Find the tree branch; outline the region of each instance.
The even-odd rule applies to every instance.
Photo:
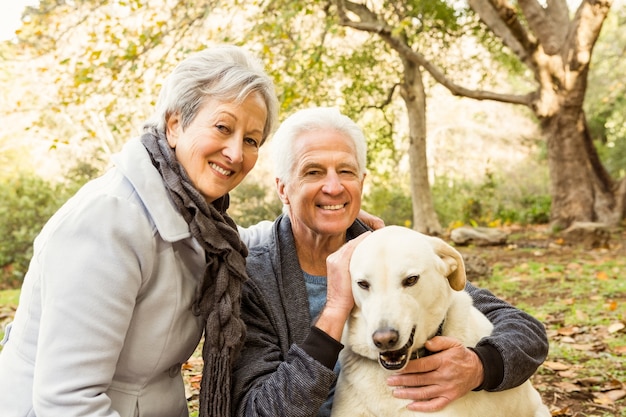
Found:
[[[469,6],[489,28],[496,36],[502,39],[503,44],[509,48],[523,63],[536,72],[536,64],[532,58],[537,48],[537,42],[533,35],[529,33],[518,18],[516,10],[504,0],[468,0]]]
[[[569,8],[566,0],[547,0],[547,6],[546,10],[548,14],[551,18],[555,25],[562,27],[568,26],[570,22],[569,13]]]
[[[519,0],[518,3],[531,30],[537,37],[545,53],[550,56],[557,55],[560,51],[567,34],[568,26],[555,25],[547,9],[545,9],[535,0]]]
[[[411,62],[422,67],[439,83],[448,89],[453,95],[466,97],[481,100],[490,100],[514,104],[519,104],[530,107],[535,97],[535,93],[529,93],[524,95],[504,94],[481,90],[468,89],[453,82],[438,68],[430,62],[420,53],[414,50],[399,37],[393,34],[393,29],[384,22],[380,22],[377,15],[363,5],[344,0],[337,0],[336,2],[341,25],[359,30],[377,34],[394,50]],[[346,9],[359,17],[359,21],[351,20],[346,13]]]
[[[588,67],[591,57],[593,47],[599,35],[600,31],[612,4],[614,0],[583,0],[576,12],[572,23],[572,27],[567,38],[567,44],[570,52],[568,66],[573,70],[577,70],[583,66]]]

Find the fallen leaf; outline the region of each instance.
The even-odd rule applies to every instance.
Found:
[[[565,417],[573,415],[569,407],[566,407],[561,409],[551,411],[551,416],[554,417]]]
[[[600,393],[595,393],[594,396],[593,402],[597,404],[604,405],[610,405],[614,403],[614,401]]]
[[[626,355],[626,346],[619,346],[611,350],[617,354],[622,354]]]
[[[604,344],[600,343],[590,343],[584,344],[575,343],[568,345],[573,349],[575,349],[580,351],[599,352],[604,351],[606,350],[606,346]]]
[[[612,404],[616,401],[626,398],[626,390],[614,390],[601,393],[594,393],[594,403],[606,405]]]
[[[577,385],[569,382],[556,382],[554,385],[559,388],[566,392],[570,393],[573,392],[580,392],[581,388]]]
[[[606,383],[601,389],[602,391],[621,390],[622,388],[626,388],[626,385],[623,385],[619,380],[615,379],[612,379]]]
[[[580,328],[576,326],[567,326],[569,327],[564,327],[557,330],[558,334],[565,336],[569,336],[574,335],[580,332]]]
[[[554,371],[562,371],[570,369],[570,365],[558,362],[548,361],[543,362],[543,366]]]
[[[603,379],[600,377],[589,377],[587,378],[583,378],[578,380],[578,384],[579,383],[584,386],[599,386],[602,382]]]
[[[614,401],[618,401],[622,399],[626,398],[626,390],[613,390],[605,393],[606,396],[610,398]]]
[[[609,324],[608,331],[610,333],[615,333],[624,329],[626,326],[624,323],[621,322],[617,322],[610,325]]]
[[[617,309],[618,305],[616,301],[615,300],[611,300],[606,304],[605,305],[607,309],[611,311],[615,311]]]
[[[605,281],[609,279],[608,275],[604,271],[600,271],[596,273],[596,278],[599,280]]]

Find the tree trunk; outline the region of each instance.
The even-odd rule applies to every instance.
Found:
[[[594,202],[593,175],[584,141],[585,132],[581,130],[578,108],[573,108],[568,110],[564,109],[542,122],[542,130],[547,140],[547,152],[550,177],[550,193],[552,198],[551,215],[552,226],[557,229],[565,228],[574,221],[591,221],[594,216],[593,206]]]
[[[551,223],[554,230],[566,228],[574,222],[600,222],[615,226],[624,216],[624,197],[626,185],[623,180],[616,184],[601,163],[587,127],[583,106],[592,51],[613,0],[583,0],[570,21],[566,0],[556,0],[543,4],[535,0],[521,0],[516,4],[491,0],[469,0],[470,7],[477,13],[490,30],[502,40],[534,74],[538,87],[525,104],[533,111],[541,123],[542,132],[547,142],[547,146],[552,204],[551,211]],[[498,97],[500,101],[516,102],[506,97]],[[526,20],[527,25],[521,24],[520,12]],[[475,98],[488,98],[483,95],[472,93]]]
[[[584,222],[591,221],[605,223],[609,225],[617,225],[624,216],[624,180],[616,185],[602,165],[589,134],[584,113],[579,107],[564,107],[552,117],[542,120],[542,130],[546,138],[552,197],[551,218],[552,227],[557,230],[565,228],[577,221]]]
[[[435,211],[428,176],[428,169],[426,149],[426,100],[421,71],[418,66],[403,58],[404,77],[401,87],[401,94],[406,106],[409,123],[409,146],[408,150],[410,166],[411,192],[413,211],[413,228],[423,233],[433,235],[441,235],[442,229]]]
[[[539,83],[538,97],[531,107],[541,122],[542,131],[547,142],[547,146],[552,203],[551,212],[551,224],[554,230],[559,230],[568,227],[574,222],[599,222],[615,225],[620,221],[623,213],[622,204],[618,204],[619,199],[614,181],[602,164],[589,132],[583,107],[587,83],[591,52],[606,14],[601,13],[597,10],[593,13],[582,5],[571,24],[578,29],[564,36],[561,47],[548,54],[541,48],[537,48],[531,56]],[[595,33],[588,37],[587,32]]]

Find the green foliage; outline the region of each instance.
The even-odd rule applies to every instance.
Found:
[[[453,178],[438,177],[432,185],[431,191],[435,209],[441,224],[445,227],[446,225],[451,226],[459,223],[463,224],[468,223],[464,218],[473,218],[474,216],[467,212],[473,208],[476,209],[479,204],[475,202],[476,194],[475,190],[476,188],[471,182],[452,179]]]
[[[603,162],[605,167],[614,178],[621,178],[626,176],[626,118],[620,122],[624,131],[618,135],[615,135],[610,142],[606,143],[597,141],[596,145],[600,158]]]
[[[410,193],[406,190],[396,184],[386,184],[380,181],[376,181],[370,188],[362,203],[363,208],[367,211],[378,216],[384,220],[386,225],[399,225],[407,227],[412,227],[412,203]]]
[[[535,168],[530,175],[525,167],[520,167],[514,172],[487,172],[481,182],[473,182],[466,179],[437,178],[432,188],[435,209],[442,224],[451,227],[460,224],[470,224],[476,226],[497,226],[507,224],[544,224],[549,222],[551,200],[547,186],[547,171]]]
[[[19,172],[11,176],[0,179],[0,217],[2,221],[0,225],[0,235],[4,238],[0,239],[0,289],[15,288],[20,286],[33,253],[33,241],[47,221],[70,196],[86,181],[96,173],[90,165],[82,163],[68,173],[66,183],[55,183],[44,179],[35,174],[28,172]]]
[[[9,306],[16,307],[19,301],[20,291],[19,289],[14,289],[10,290],[0,290],[0,306]]]
[[[282,204],[276,195],[275,190],[270,190],[260,184],[246,180],[232,191],[230,195],[231,199],[231,203],[228,212],[238,225],[245,227],[255,224],[263,220],[272,220],[278,216],[282,211]]]
[[[13,288],[20,284],[32,255],[32,243],[42,226],[60,205],[59,196],[59,189],[46,181],[32,174],[22,173],[9,181],[5,179],[0,184],[0,218],[4,219],[0,225],[0,235],[4,237],[0,241],[0,268],[1,266],[0,288]]]

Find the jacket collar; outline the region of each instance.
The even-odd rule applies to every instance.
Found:
[[[191,234],[187,223],[172,202],[158,171],[153,165],[147,151],[138,138],[134,138],[125,144],[121,152],[113,156],[113,161],[115,165],[130,182],[139,196],[162,238],[166,241],[173,242],[189,238]]]

